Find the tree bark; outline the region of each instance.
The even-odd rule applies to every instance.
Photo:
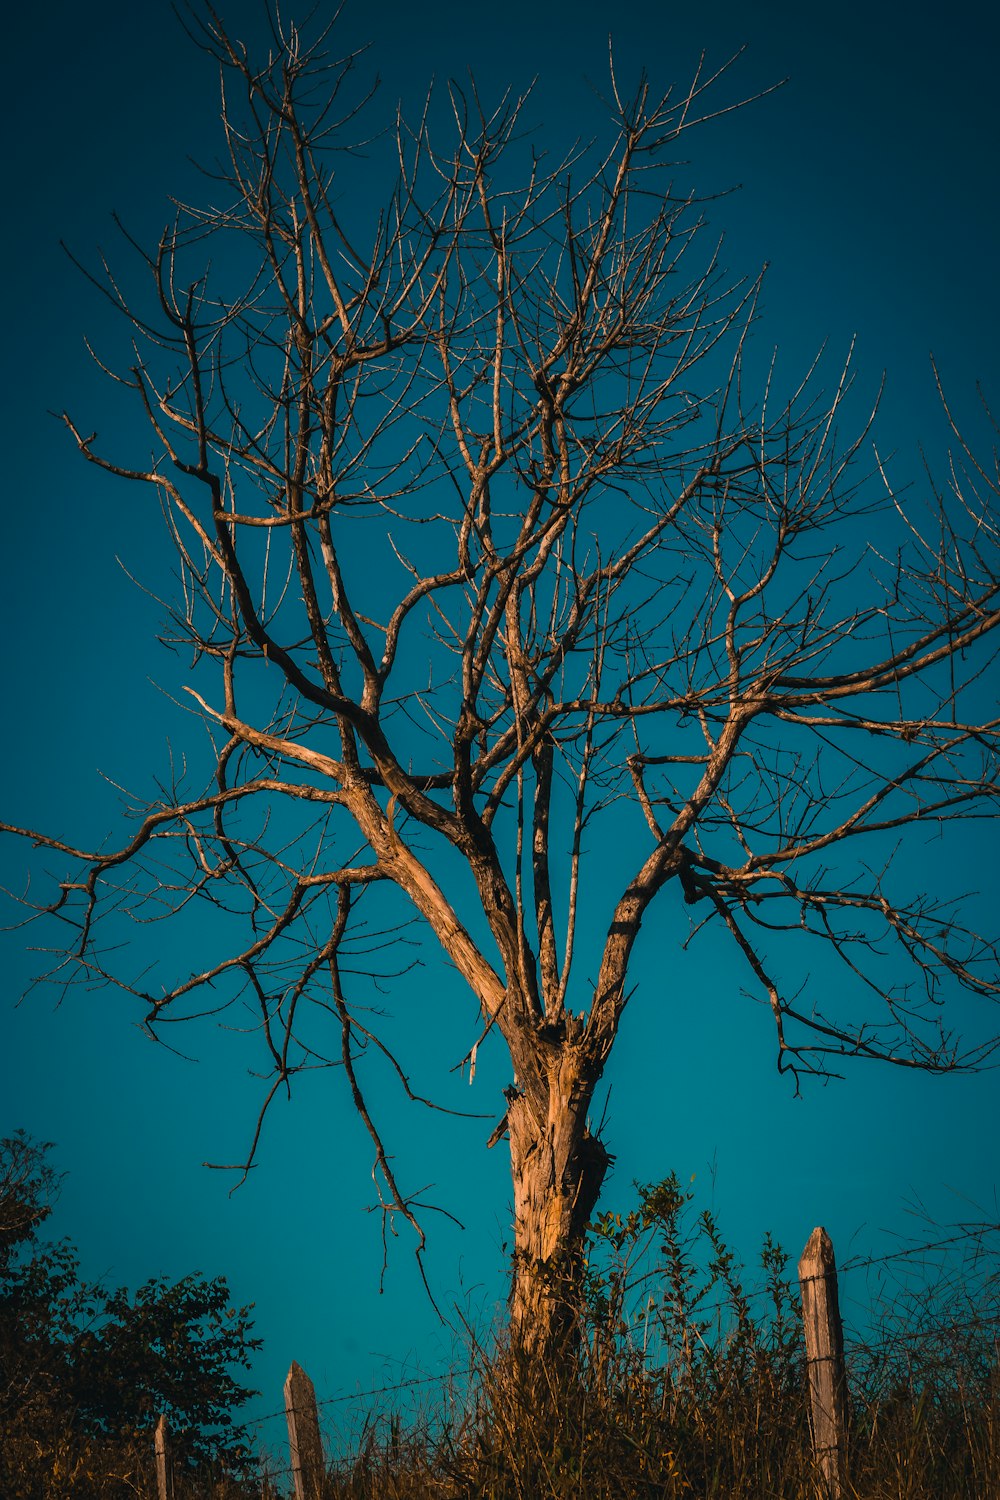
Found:
[[[572,1350],[576,1339],[585,1232],[611,1158],[587,1126],[587,1112],[597,1080],[584,1065],[577,1045],[567,1038],[547,1051],[547,1111],[544,1116],[527,1092],[509,1091],[508,1123],[514,1196],[514,1258],[510,1312],[511,1348],[533,1359],[556,1359]]]

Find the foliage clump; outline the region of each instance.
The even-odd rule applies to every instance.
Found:
[[[233,1419],[233,1411],[253,1393],[234,1372],[247,1369],[262,1340],[252,1336],[251,1307],[232,1307],[225,1278],[190,1274],[176,1281],[154,1276],[135,1292],[81,1279],[77,1253],[70,1241],[43,1242],[38,1233],[50,1215],[60,1179],[49,1159],[50,1147],[19,1132],[0,1141],[0,1494],[7,1500],[80,1500],[146,1493],[151,1475],[154,1427],[161,1413],[169,1420],[178,1495],[191,1480],[203,1497],[248,1473],[252,1461]]]

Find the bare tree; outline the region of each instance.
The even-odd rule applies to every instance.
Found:
[[[587,1115],[626,1008],[630,953],[653,898],[681,903],[737,950],[774,1016],[779,1068],[794,1075],[834,1071],[850,1056],[940,1072],[982,1063],[992,1043],[957,1041],[941,1008],[951,990],[997,996],[997,946],[964,927],[957,908],[920,892],[901,850],[931,824],[996,814],[998,722],[983,679],[1000,639],[995,476],[959,445],[946,494],[897,498],[863,431],[845,444],[837,428],[852,376],[815,395],[816,372],[786,399],[765,368],[751,396],[747,345],[759,284],[731,285],[708,253],[699,203],[673,187],[675,142],[709,113],[707,75],[682,93],[610,92],[607,139],[550,167],[519,139],[523,100],[491,110],[454,88],[441,126],[433,101],[414,129],[396,121],[394,179],[377,220],[339,193],[361,126],[349,96],[355,65],[276,29],[273,55],[258,69],[210,10],[200,39],[222,66],[226,164],[212,210],[184,208],[146,263],[156,303],[102,283],[134,331],[136,356],[124,379],[142,410],[155,453],[146,468],[121,465],[66,417],[83,457],[161,497],[181,571],[167,638],[194,645],[193,697],[213,739],[215,764],[207,790],[164,789],[120,848],[97,852],[3,824],[77,864],[44,911],[73,927],[58,975],[124,987],[142,1003],[150,1031],[192,1010],[248,1006],[272,1069],[266,1104],[316,1055],[309,1013],[336,1014],[348,1084],[373,1140],[384,1208],[418,1222],[358,1082],[357,1048],[373,1042],[343,980],[356,911],[375,889],[400,894],[473,991],[480,1037],[502,1037],[513,1071],[489,1146],[509,1136],[514,1203],[513,1338],[531,1351],[563,1335],[583,1238],[610,1160]],[[215,903],[232,948],[208,968],[158,986],[128,976],[100,938],[114,912],[172,913],[197,900]],[[821,1011],[808,983],[780,983],[772,956],[780,933],[839,968],[836,1013]],[[603,817],[635,853],[624,888],[609,891],[585,856]],[[604,908],[601,943],[580,932],[582,900]]]

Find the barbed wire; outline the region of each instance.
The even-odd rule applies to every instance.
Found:
[[[880,1342],[868,1342],[853,1336],[847,1340],[852,1349],[874,1352],[888,1344],[930,1339],[944,1334],[962,1332],[972,1329],[983,1329],[989,1327],[1000,1327],[1000,1313],[992,1314],[978,1314],[972,1317],[927,1325],[917,1328],[888,1329],[880,1328]]]
[[[454,1372],[449,1371],[434,1375],[416,1377],[397,1383],[349,1393],[343,1393],[315,1401],[317,1409],[330,1406],[370,1400],[399,1391],[435,1383],[440,1384],[454,1379]],[[243,1433],[260,1426],[267,1422],[286,1415],[286,1408],[283,1406],[278,1410],[233,1426],[228,1430]]]
[[[916,1244],[892,1251],[880,1256],[856,1257],[850,1259],[838,1266],[838,1274],[846,1274],[853,1271],[910,1257],[925,1255],[933,1251],[973,1239],[981,1239],[988,1234],[1000,1232],[1000,1223],[982,1223],[965,1227],[958,1233],[937,1241]]]

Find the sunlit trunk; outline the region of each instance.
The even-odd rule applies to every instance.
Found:
[[[508,1116],[514,1199],[514,1257],[510,1326],[512,1348],[530,1356],[554,1357],[574,1347],[582,1272],[585,1229],[597,1201],[610,1156],[588,1129],[586,1117],[594,1082],[573,1077],[573,1056],[567,1053],[562,1066],[551,1076],[547,1119],[541,1123],[524,1095],[511,1100]]]

